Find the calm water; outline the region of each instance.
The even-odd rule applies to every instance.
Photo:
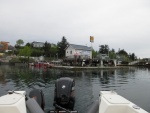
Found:
[[[54,109],[53,106],[54,88],[54,84],[56,79],[62,77],[69,77],[75,79],[76,87],[75,85],[76,91],[76,97],[75,110],[77,110],[81,113],[86,113],[86,112],[88,108],[95,100],[99,98],[99,91],[102,90],[113,90],[117,92],[119,94],[123,96],[147,111],[150,112],[150,69],[146,68],[134,68],[118,69],[104,70],[100,70],[94,71],[96,70],[76,71],[65,70],[53,69],[44,69],[32,68],[4,66],[0,66],[0,96],[6,94],[8,90],[26,90],[27,94],[34,88],[42,89],[44,93],[46,102],[46,105],[45,109],[46,113],[49,109]]]

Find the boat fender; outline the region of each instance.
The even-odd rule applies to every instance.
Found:
[[[29,94],[30,99],[31,98],[34,98],[41,107],[44,111],[45,103],[44,95],[42,91],[43,90],[38,89],[33,89]]]
[[[26,104],[27,108],[30,113],[44,113],[44,112],[37,102],[36,101],[35,99],[31,98],[29,98],[26,102]]]
[[[98,100],[94,101],[94,102],[91,106],[87,113],[98,113],[99,107],[99,100]]]

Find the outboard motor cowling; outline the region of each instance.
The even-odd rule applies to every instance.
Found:
[[[71,110],[73,110],[75,102],[74,89],[75,91],[75,81],[73,79],[66,77],[62,77],[64,78],[57,79],[55,83],[55,87],[54,98],[54,103],[55,109],[59,110],[59,109],[63,108]]]

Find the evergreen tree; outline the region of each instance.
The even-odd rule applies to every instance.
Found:
[[[51,44],[46,41],[44,44],[43,51],[44,49],[44,55],[48,57],[50,56],[50,54]]]
[[[134,53],[130,54],[129,53],[129,57],[131,60],[132,61],[136,60],[137,58]]]
[[[25,46],[27,46],[33,48],[33,44],[28,42],[28,44],[27,42]]]
[[[99,51],[99,53],[104,54],[108,54],[109,52],[109,46],[107,45],[100,45],[99,48],[100,46]]]
[[[62,58],[65,57],[65,50],[67,46],[69,43],[68,43],[66,38],[63,36],[61,42],[58,42],[57,45],[57,55]]]
[[[117,54],[120,55],[124,56],[128,56],[128,53],[123,49],[121,50],[119,50]]]

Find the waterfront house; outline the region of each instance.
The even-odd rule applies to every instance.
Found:
[[[92,48],[87,46],[81,45],[69,44],[65,50],[66,56],[66,57],[70,57],[79,56],[82,58],[88,58],[92,59]]]
[[[44,43],[42,42],[34,42],[36,41],[32,42],[34,48],[35,47],[43,47],[44,45]]]
[[[9,42],[1,41],[0,44],[0,52],[6,52],[4,51],[8,50]]]

